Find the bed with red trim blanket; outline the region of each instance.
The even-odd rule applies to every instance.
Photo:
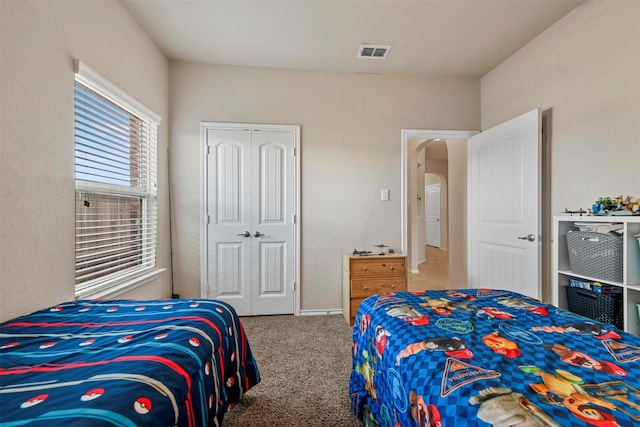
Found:
[[[367,424],[387,427],[478,426],[640,426],[640,338],[619,330],[615,326],[597,322],[510,291],[485,289],[462,289],[445,291],[403,292],[375,295],[364,300],[358,310],[353,331],[353,368],[350,385],[353,411]]]
[[[43,426],[218,426],[222,424],[224,414],[240,400],[245,392],[261,380],[242,325],[232,307],[220,300],[181,300],[113,301],[84,300],[65,303],[2,323],[0,327],[0,425],[4,427],[24,425]]]

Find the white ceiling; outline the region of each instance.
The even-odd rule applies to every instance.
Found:
[[[582,0],[275,0],[119,0],[169,60],[228,65],[345,72],[447,75],[481,77],[579,5]],[[359,47],[363,43],[393,46],[385,60],[355,58]]]

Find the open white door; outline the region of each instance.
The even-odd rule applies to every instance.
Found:
[[[468,287],[506,289],[539,299],[541,295],[540,272],[540,139],[540,110],[536,109],[481,133],[471,138],[468,147]]]

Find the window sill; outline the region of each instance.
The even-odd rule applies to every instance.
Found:
[[[104,287],[100,289],[86,289],[76,294],[76,300],[85,299],[112,299],[123,294],[150,282],[158,278],[167,268],[158,268],[126,281],[112,286]]]

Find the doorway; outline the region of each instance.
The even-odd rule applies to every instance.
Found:
[[[422,282],[421,269],[429,268],[429,255],[434,260],[447,263],[449,275],[448,280],[452,287],[466,287],[466,197],[467,140],[477,133],[472,131],[450,131],[402,130],[401,196],[402,224],[401,244],[402,252],[407,255],[407,262],[409,273],[409,285],[412,286],[411,273],[418,275],[416,282]],[[424,210],[424,197],[418,202],[416,195],[416,190],[422,182],[420,193],[424,193],[424,173],[420,176],[413,166],[425,161],[416,161],[422,151],[436,140],[446,145],[448,161],[447,166],[440,170],[435,171],[442,179],[441,196],[443,205],[447,205],[447,214],[441,216],[441,221],[447,220],[446,226],[442,227],[441,240],[448,240],[447,250],[439,255],[447,255],[446,258],[425,252],[430,248],[424,246],[425,233],[418,233],[414,224],[419,209]],[[427,263],[421,263],[426,258]],[[421,243],[415,241],[419,239]],[[447,172],[451,169],[452,173]]]
[[[425,187],[424,194],[426,217],[426,245],[448,249],[448,214],[449,150],[448,145],[452,144],[443,139],[429,139],[422,145],[424,148],[424,154],[422,159],[424,164],[424,185]],[[455,149],[453,154],[455,157]]]
[[[413,200],[415,178],[413,157],[418,149],[429,139],[441,138],[446,139],[463,139],[465,144],[464,163],[467,164],[466,153],[467,141],[480,132],[463,131],[402,130],[401,135],[401,198],[401,238],[402,250],[407,256],[407,262],[410,270],[416,267],[416,259],[422,254],[416,254],[412,244],[416,231],[412,223],[415,213],[415,208]],[[468,284],[467,269],[467,257],[476,259],[477,254],[471,251],[467,254],[467,202],[466,195],[463,204],[457,207],[451,206],[450,211],[460,209],[465,218],[458,227],[452,222],[449,227],[450,232],[461,232],[458,236],[450,236],[450,255],[451,288],[466,288]],[[542,119],[539,123],[539,130],[542,136],[542,154],[541,161],[544,166],[540,178],[543,184],[538,209],[543,212],[548,212],[549,196],[548,187],[550,171],[548,165],[550,161],[550,134],[545,129],[550,129],[551,117],[551,110],[546,110],[541,113]],[[545,299],[545,291],[548,286],[548,269],[549,262],[546,256],[538,257],[543,272],[542,289],[542,299]],[[519,121],[518,117],[484,131],[484,135],[496,132],[498,128],[504,129],[504,125]],[[548,230],[552,217],[544,215],[542,219],[542,230]],[[522,130],[513,131],[508,137],[517,138],[524,134]],[[544,235],[539,238],[543,244],[548,245],[549,237]],[[460,258],[465,260],[454,268],[454,258]],[[455,244],[461,244],[461,253],[455,254]],[[540,110],[536,110],[522,115],[527,116]],[[467,181],[467,171],[464,170],[464,180]],[[520,240],[520,233],[512,239]],[[468,156],[477,156],[476,151]],[[524,239],[531,241],[528,234]],[[468,187],[464,185],[465,195]]]

